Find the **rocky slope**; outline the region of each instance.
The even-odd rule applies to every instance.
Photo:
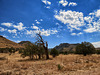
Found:
[[[0,35],[0,48],[12,47],[17,48],[21,48],[23,47],[19,44],[9,40],[4,37]]]

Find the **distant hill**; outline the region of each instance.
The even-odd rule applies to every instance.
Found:
[[[61,43],[61,44],[55,47],[54,48],[61,52],[70,51],[75,51],[75,47],[79,44],[73,44],[65,43]]]
[[[17,48],[21,48],[23,47],[19,44],[9,40],[4,37],[0,35],[0,48],[3,48],[10,47],[8,48],[12,47]]]
[[[19,44],[23,46],[25,46],[27,44],[33,44],[29,41],[22,41],[17,44]]]
[[[9,40],[6,38],[0,35],[0,48],[4,48],[8,47],[11,48],[9,47],[20,48],[24,48],[25,46],[25,44],[33,44],[29,41],[22,41],[18,43],[12,42],[14,41]],[[76,44],[62,43],[60,45],[53,47],[59,51],[63,52],[68,51],[75,51],[75,47],[79,44],[78,43]],[[96,50],[100,50],[100,46],[99,48],[96,48]],[[51,50],[50,48],[49,50]]]
[[[96,50],[100,50],[100,47],[99,47],[97,48],[96,49]]]

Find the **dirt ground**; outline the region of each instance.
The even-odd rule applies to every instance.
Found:
[[[86,56],[78,55],[60,55],[54,58],[50,57],[52,59],[48,60],[28,60],[27,61],[28,57],[24,58],[20,57],[20,54],[16,53],[9,56],[9,54],[0,53],[0,75],[100,75],[100,55],[90,55]],[[58,68],[58,63],[60,66],[60,68]]]

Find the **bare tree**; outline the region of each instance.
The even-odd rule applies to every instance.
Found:
[[[41,33],[38,33],[37,35],[37,39],[36,44],[42,46],[44,48],[46,56],[46,59],[49,59],[48,48],[48,43],[44,41],[41,35]]]

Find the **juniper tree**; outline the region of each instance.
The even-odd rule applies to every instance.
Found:
[[[95,48],[91,43],[87,42],[82,42],[82,43],[76,46],[76,54],[83,54],[85,56],[88,54],[94,54],[95,52]]]
[[[29,56],[31,60],[32,59],[33,61],[33,56],[35,55],[37,48],[37,46],[33,44],[26,44],[25,47],[25,49],[20,50],[20,52],[22,55],[20,56],[24,57]]]
[[[54,47],[53,50],[52,48],[50,54],[54,57],[58,56],[59,54],[58,49],[57,51]]]
[[[45,51],[46,59],[49,59],[48,48],[48,43],[44,41],[40,33],[38,34],[37,35],[37,39],[36,44],[37,44],[43,47]]]

